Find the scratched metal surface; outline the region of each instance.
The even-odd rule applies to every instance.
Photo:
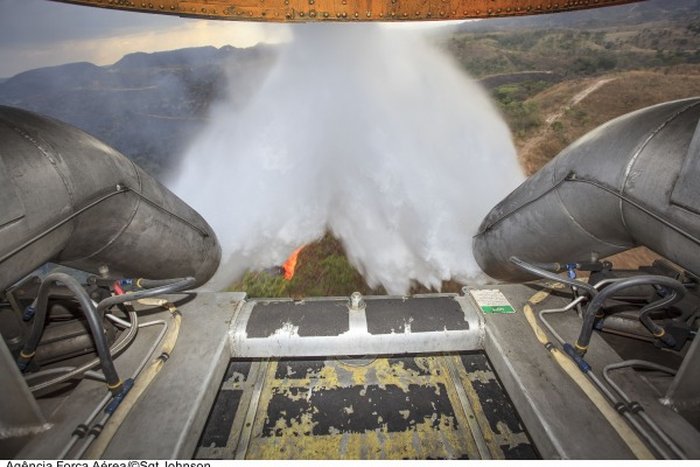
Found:
[[[538,458],[537,453],[509,399],[493,371],[484,353],[471,352],[461,354],[406,356],[373,359],[323,360],[312,359],[232,361],[208,420],[195,457],[213,459],[468,459],[488,457],[498,459]]]
[[[150,1],[112,0],[53,0],[63,2],[103,8],[224,20],[283,22],[356,21],[420,21],[531,15],[568,11],[630,3],[641,0],[564,0],[560,1],[544,0],[241,0],[234,2],[230,0],[170,0]]]

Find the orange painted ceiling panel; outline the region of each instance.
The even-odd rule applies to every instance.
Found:
[[[417,21],[465,19],[542,14],[632,3],[641,0],[576,0],[572,1],[550,0],[148,0],[52,0],[68,3],[105,8],[224,20],[285,22],[352,21]]]

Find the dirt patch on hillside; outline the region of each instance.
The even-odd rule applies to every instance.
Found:
[[[634,71],[609,74],[594,78],[568,81],[555,86],[527,100],[537,106],[542,124],[537,128],[516,139],[520,162],[528,175],[534,173],[567,146],[583,135],[600,125],[612,119],[638,109],[667,101],[691,97],[700,95],[700,65],[688,65],[662,69],[657,71]]]

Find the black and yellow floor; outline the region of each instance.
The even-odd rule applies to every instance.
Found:
[[[209,459],[525,459],[539,457],[515,410],[484,353],[475,352],[461,354],[421,355],[358,359],[235,360],[230,363],[199,443],[195,457]]]

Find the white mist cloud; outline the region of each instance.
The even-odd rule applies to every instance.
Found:
[[[523,180],[509,131],[484,92],[442,53],[428,46],[413,33],[360,24],[309,25],[294,26],[294,40],[284,48],[274,69],[245,108],[236,111],[229,101],[220,103],[212,112],[210,126],[194,141],[171,188],[210,221],[223,247],[223,262],[210,287],[225,288],[245,271],[281,264],[295,248],[319,238],[328,230],[341,240],[352,264],[357,267],[371,286],[383,285],[390,294],[406,293],[413,281],[438,289],[443,280],[467,281],[481,273],[471,253],[471,239],[486,212]]]

